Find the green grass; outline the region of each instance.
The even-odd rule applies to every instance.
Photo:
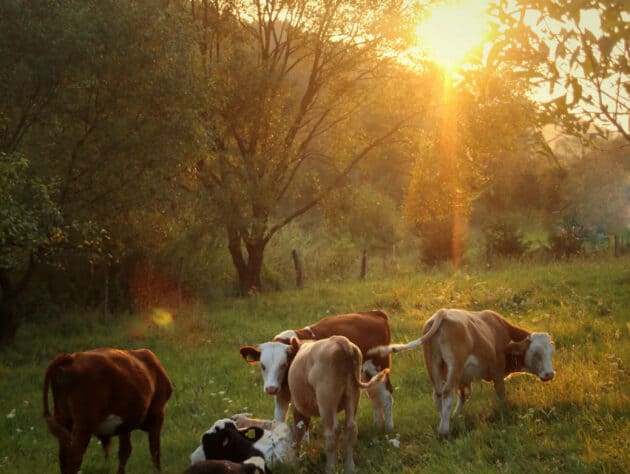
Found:
[[[362,396],[358,419],[359,439],[355,456],[358,472],[384,473],[441,472],[630,472],[630,258],[546,265],[508,265],[492,271],[476,272],[440,271],[401,279],[312,286],[303,290],[261,295],[244,300],[226,299],[209,306],[198,305],[175,314],[175,323],[167,328],[156,327],[138,315],[124,314],[105,320],[93,313],[69,314],[54,320],[25,323],[20,329],[14,346],[0,351],[0,473],[39,473],[58,472],[56,440],[47,432],[41,413],[43,375],[48,362],[58,353],[102,346],[151,348],[163,362],[175,385],[162,435],[163,472],[178,473],[186,467],[189,454],[196,448],[200,436],[216,419],[245,410],[259,417],[271,418],[274,400],[263,393],[258,368],[246,365],[237,353],[240,345],[261,343],[283,329],[301,327],[328,314],[379,308],[389,313],[395,343],[417,338],[422,324],[439,307],[492,308],[529,330],[549,331],[556,341],[555,379],[546,385],[529,376],[514,376],[507,382],[508,410],[500,411],[491,384],[477,383],[462,416],[454,420],[452,436],[442,441],[436,434],[439,417],[431,398],[431,391],[420,350],[394,355],[392,379],[395,387],[395,431],[386,435],[373,427],[370,400]],[[319,422],[314,422],[311,439],[296,467],[277,468],[274,472],[319,472],[324,466],[323,438]],[[109,460],[105,460],[96,440],[92,441],[83,460],[82,473],[115,473],[117,445]],[[133,451],[127,467],[129,473],[152,472],[145,433],[135,431],[132,437]],[[393,447],[387,438],[397,437],[401,447]]]

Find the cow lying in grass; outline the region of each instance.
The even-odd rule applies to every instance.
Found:
[[[361,380],[362,355],[358,347],[343,336],[332,337],[312,342],[302,342],[292,337],[290,349],[296,353],[288,370],[288,383],[292,398],[296,445],[297,450],[303,434],[307,430],[312,417],[321,417],[325,437],[326,455],[326,472],[334,472],[337,458],[338,412],[345,411],[345,472],[354,471],[353,449],[357,438],[356,412],[359,404],[360,389],[369,389],[384,381],[390,369],[385,369],[374,376],[365,384]]]
[[[275,396],[274,420],[285,421],[291,399],[291,395],[287,382],[287,371],[291,361],[291,350],[289,344],[290,338],[296,338],[302,341],[324,339],[334,335],[341,335],[346,337],[360,349],[363,357],[363,371],[368,379],[384,369],[390,369],[391,362],[389,354],[372,356],[365,355],[373,347],[391,344],[391,333],[387,316],[383,311],[374,310],[326,317],[315,323],[300,329],[283,331],[274,337],[272,341],[253,346],[244,346],[240,348],[241,357],[249,364],[260,364],[264,384],[263,389],[265,393]],[[390,430],[394,427],[392,410],[393,402],[391,382],[387,374],[383,383],[374,385],[368,390],[373,406],[375,423]]]
[[[441,422],[438,430],[440,435],[449,435],[451,411],[455,390],[459,395],[455,415],[459,414],[471,392],[471,383],[481,379],[493,382],[495,390],[501,401],[505,400],[504,378],[513,373],[524,372],[536,375],[543,381],[550,381],[555,375],[552,366],[552,357],[554,350],[554,343],[548,333],[531,333],[510,323],[499,314],[488,310],[477,312],[454,309],[442,309],[437,312],[424,324],[422,337],[406,344],[396,344],[374,348],[369,353],[381,356],[423,346],[425,364],[433,386],[433,395],[437,408],[441,415]]]
[[[255,426],[244,428],[237,428],[236,423],[230,419],[223,419],[216,422],[202,437],[201,444],[190,456],[191,466],[186,470],[185,474],[224,473],[252,473],[256,472],[264,473],[268,472],[263,452],[256,447],[256,443],[262,438],[265,432],[262,428]]]
[[[155,468],[160,470],[160,433],[165,414],[165,406],[172,392],[172,384],[163,366],[151,351],[146,349],[124,351],[108,348],[58,355],[48,366],[45,376],[43,392],[44,417],[51,433],[57,437],[59,442],[59,461],[62,474],[73,474],[79,471],[83,456],[92,435],[98,436],[107,455],[111,437],[119,436],[119,474],[124,473],[125,465],[131,453],[130,432],[136,428],[149,432],[149,447]],[[54,415],[50,414],[48,403],[48,390],[50,386],[54,403]]]
[[[292,432],[287,423],[283,422],[251,418],[245,414],[239,414],[232,416],[230,420],[225,419],[217,421],[204,435],[226,429],[227,424],[232,424],[241,431],[247,432],[247,428],[256,427],[262,430],[262,435],[253,443],[253,447],[262,453],[266,465],[272,467],[277,464],[291,464],[295,459],[295,452]],[[220,456],[224,459],[240,459],[243,455],[232,455],[228,456],[220,450],[210,451],[204,447],[202,438],[202,444],[190,455],[191,463],[197,463],[207,459],[220,459]]]

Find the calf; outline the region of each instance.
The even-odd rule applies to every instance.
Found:
[[[238,428],[246,431],[247,428],[256,427],[260,428],[263,432],[262,436],[253,443],[253,447],[262,453],[266,464],[273,467],[276,464],[283,464],[292,463],[295,459],[295,452],[293,444],[293,437],[290,427],[284,422],[257,419],[251,418],[245,414],[238,414],[231,417],[231,420],[221,420],[215,423],[205,434],[212,434],[222,429],[231,422]],[[206,455],[203,442],[193,453],[190,458],[192,463],[197,463],[207,459],[217,459],[222,458],[229,459],[240,458],[243,456],[235,456],[227,457],[222,452],[214,453],[210,453],[211,458]]]
[[[98,436],[107,455],[112,436],[119,436],[119,474],[124,473],[125,465],[131,452],[130,432],[135,429],[141,429],[148,432],[150,451],[155,468],[160,470],[160,433],[165,414],[165,406],[172,393],[172,384],[164,368],[152,351],[146,349],[134,350],[120,350],[105,348],[88,351],[58,355],[49,365],[46,371],[43,392],[44,417],[51,433],[57,437],[59,442],[59,461],[62,474],[74,474],[79,470],[83,456],[92,435]],[[54,404],[54,415],[50,414],[48,403],[48,391],[50,385]]]
[[[360,389],[368,389],[382,382],[389,372],[387,368],[375,375],[366,384],[361,381],[362,354],[359,348],[344,336],[332,336],[326,339],[302,343],[296,338],[291,339],[291,349],[296,353],[288,372],[288,384],[292,395],[293,413],[295,427],[296,449],[298,448],[304,431],[308,429],[311,417],[317,416],[321,417],[325,436],[326,454],[326,472],[334,472],[337,455],[338,411],[345,411],[345,472],[354,471],[353,451],[357,436],[357,428],[355,418],[360,396]]]
[[[301,340],[319,340],[335,335],[341,335],[346,337],[359,348],[364,358],[363,371],[368,379],[383,369],[390,368],[391,362],[389,354],[372,356],[366,356],[369,349],[377,346],[391,344],[391,333],[387,315],[381,311],[373,311],[354,313],[326,317],[314,324],[301,329],[284,331],[274,337],[272,341],[260,344],[256,347],[244,346],[240,348],[241,355],[248,364],[259,364],[264,382],[263,390],[267,393],[275,396],[274,420],[285,421],[291,396],[287,381],[288,368],[291,362],[291,348],[289,342],[292,337]],[[394,425],[392,409],[393,401],[392,393],[393,388],[388,374],[383,383],[372,387],[368,390],[373,406],[375,423],[392,430]]]
[[[441,415],[441,422],[438,430],[440,435],[448,435],[452,405],[455,392],[458,389],[458,401],[455,414],[459,414],[471,392],[471,382],[481,380],[492,381],[496,392],[501,401],[505,400],[504,378],[515,372],[526,372],[536,375],[543,381],[550,381],[555,375],[552,366],[552,357],[554,350],[554,343],[548,333],[531,333],[510,323],[498,313],[488,310],[476,312],[454,309],[440,309],[424,324],[422,337],[407,344],[398,344],[373,348],[372,352],[381,356],[393,352],[398,352],[423,345],[425,364],[433,386],[433,395],[437,408]]]
[[[189,474],[211,472],[236,472],[240,473],[253,472],[267,472],[265,459],[262,451],[256,447],[256,443],[264,436],[264,430],[257,426],[245,428],[238,428],[232,419],[223,419],[216,422],[202,437],[201,444],[190,456],[191,467],[185,472]]]

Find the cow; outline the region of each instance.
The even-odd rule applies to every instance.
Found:
[[[261,452],[266,464],[272,467],[276,464],[287,464],[292,463],[295,459],[295,454],[293,438],[291,429],[287,423],[273,420],[264,420],[252,418],[245,414],[237,414],[232,416],[229,420],[225,419],[218,421],[203,435],[216,433],[217,431],[224,430],[227,424],[232,424],[238,429],[246,430],[252,427],[259,427],[262,431],[262,436],[253,443],[253,447]],[[191,454],[190,459],[192,464],[200,462],[207,459],[219,459],[219,456],[224,459],[239,459],[243,456],[227,456],[220,451],[212,453],[205,449],[202,437],[202,444]]]
[[[326,458],[326,472],[334,472],[337,458],[337,445],[338,424],[337,413],[343,410],[345,414],[345,472],[354,472],[353,450],[357,437],[357,427],[355,419],[360,397],[360,389],[369,389],[384,381],[389,371],[387,367],[375,375],[366,383],[361,381],[362,355],[360,349],[345,336],[332,336],[326,339],[302,342],[296,338],[292,338],[290,346],[295,355],[288,371],[288,383],[292,396],[294,430],[297,450],[303,435],[308,428],[312,417],[321,417],[325,440]]]
[[[245,428],[238,428],[232,419],[223,419],[216,422],[202,437],[201,444],[190,456],[191,465],[184,473],[189,474],[216,473],[247,473],[254,472],[267,473],[266,462],[263,452],[255,446],[264,435],[265,431],[256,425]]]
[[[130,432],[136,428],[148,432],[150,451],[154,467],[160,471],[160,434],[165,415],[165,406],[171,395],[173,387],[166,371],[154,353],[147,349],[121,350],[110,348],[102,348],[82,352],[66,353],[56,356],[46,370],[43,391],[43,405],[44,417],[50,432],[59,440],[59,461],[62,474],[76,474],[81,466],[83,455],[93,434],[99,439],[107,456],[112,436],[119,436],[119,474],[124,473],[126,463],[131,453]],[[54,404],[54,415],[50,414],[48,399],[49,386],[51,390]]]
[[[383,369],[390,369],[391,359],[389,354],[381,356],[367,356],[367,351],[373,347],[391,344],[391,333],[387,315],[380,310],[371,311],[329,316],[322,319],[316,323],[297,330],[286,330],[278,334],[270,341],[255,346],[244,346],[240,348],[240,354],[246,362],[253,365],[259,363],[264,382],[263,389],[265,393],[275,396],[274,420],[285,421],[291,399],[291,395],[287,382],[288,368],[291,362],[290,356],[292,352],[289,342],[293,337],[302,341],[323,339],[335,335],[342,335],[358,346],[364,358],[363,371],[367,379]],[[389,430],[393,430],[394,426],[392,409],[393,403],[393,388],[388,374],[383,384],[371,387],[368,391],[373,407],[375,423],[380,426],[384,425]]]
[[[458,401],[454,415],[461,413],[465,402],[471,393],[471,382],[480,380],[492,381],[500,402],[505,403],[505,378],[513,373],[524,372],[538,376],[543,382],[553,379],[555,373],[552,367],[552,357],[554,350],[554,343],[549,334],[537,332],[532,333],[510,323],[502,315],[490,310],[475,312],[458,309],[440,309],[424,324],[422,337],[406,344],[396,344],[374,348],[370,353],[381,356],[414,348],[422,345],[426,367],[433,387],[433,397],[441,418],[438,431],[441,436],[448,436],[450,429],[451,409],[456,389],[458,393]]]

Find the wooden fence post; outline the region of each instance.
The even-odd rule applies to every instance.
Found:
[[[360,279],[363,280],[365,279],[367,272],[367,251],[364,249],[362,253],[361,264]]]
[[[303,286],[303,277],[302,264],[299,257],[297,250],[293,249],[291,253],[292,255],[296,276],[296,285],[300,290]]]

